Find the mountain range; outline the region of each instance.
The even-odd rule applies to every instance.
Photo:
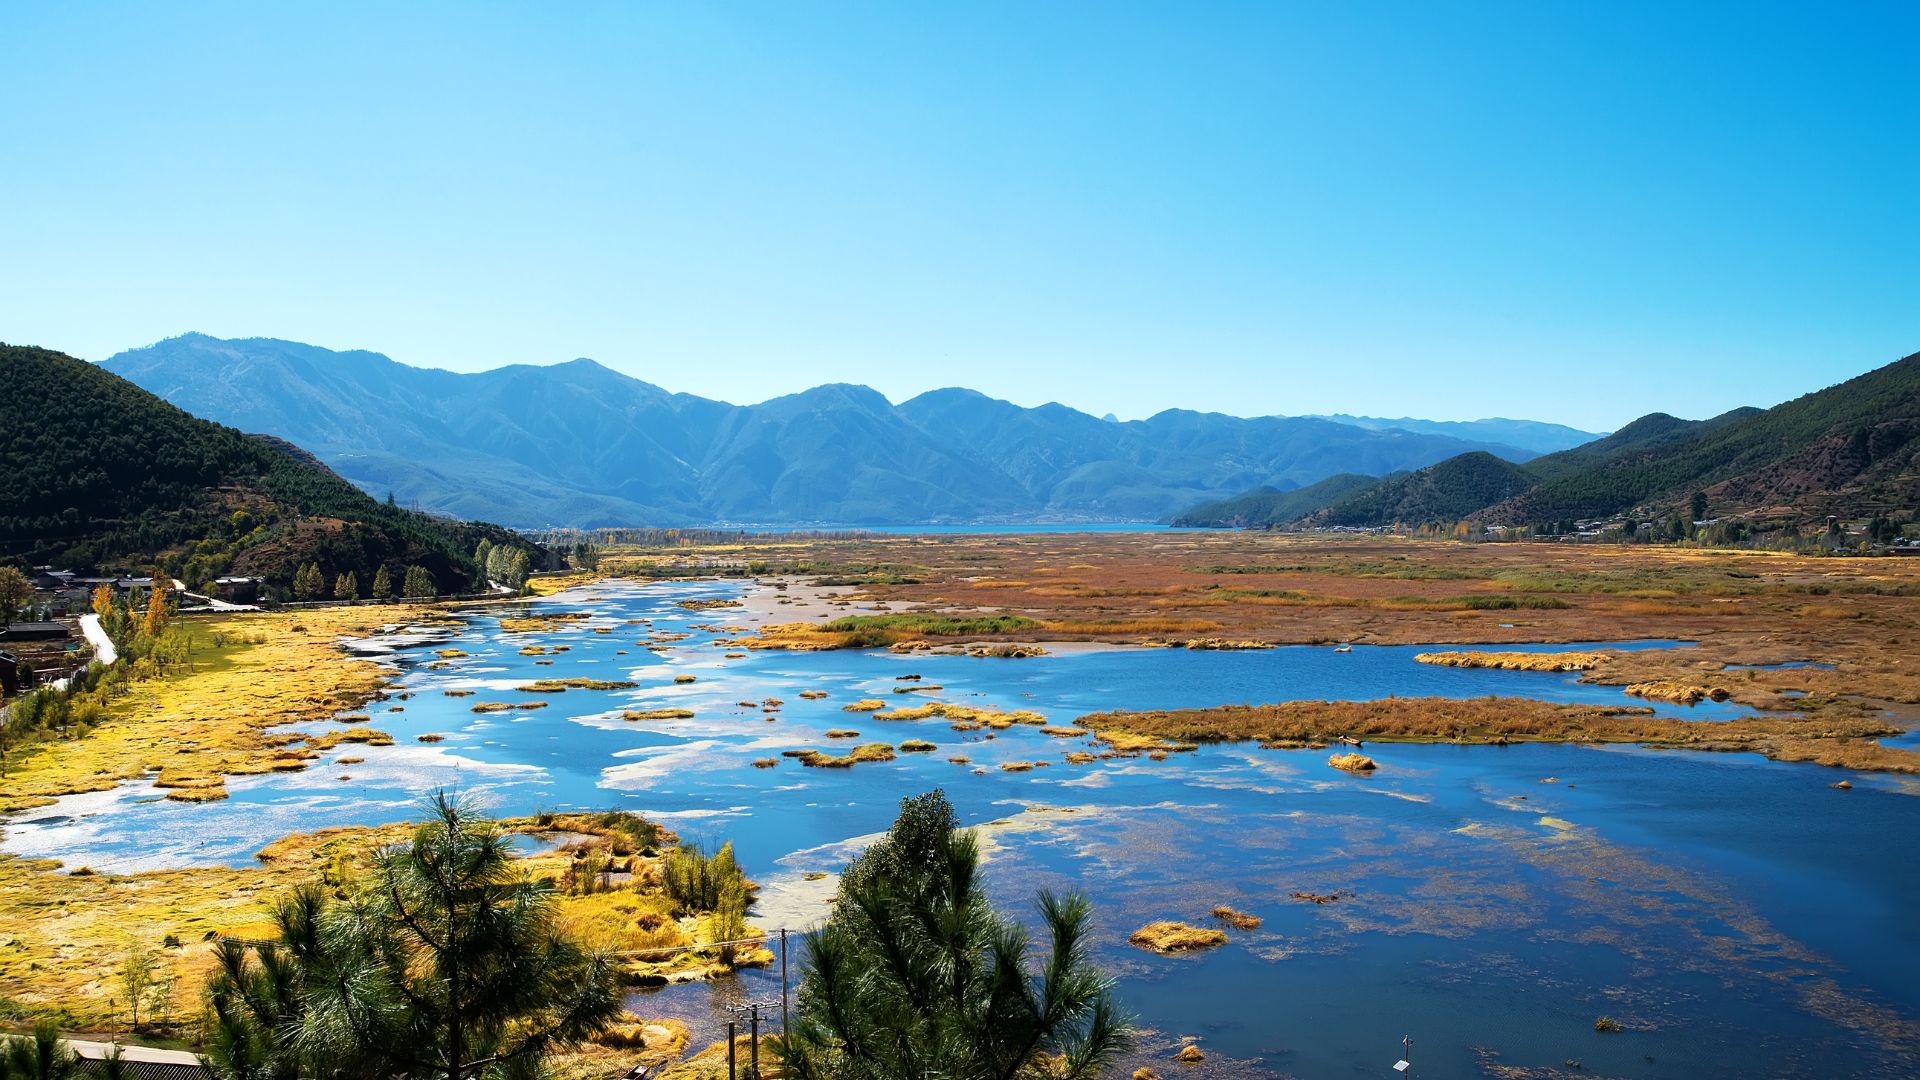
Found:
[[[1766,410],[1745,407],[1697,422],[1655,412],[1595,441],[1520,462],[1476,451],[1359,486],[1343,484],[1288,493],[1257,489],[1191,508],[1176,519],[1180,524],[1270,527],[1360,527],[1464,521],[1564,531],[1578,522],[1620,518],[1677,520],[1692,514],[1697,493],[1711,515],[1789,521],[1910,515],[1920,508],[1920,353]]]
[[[190,333],[109,358],[104,367],[200,417],[294,442],[363,489],[428,511],[525,527],[721,523],[861,524],[1049,520],[1160,520],[1200,501],[1263,486],[1287,492],[1342,474],[1378,475],[1414,470],[1472,451],[1517,463],[1588,441],[1591,433],[1525,421],[1440,422],[1308,417],[1237,417],[1176,409],[1122,423],[1051,403],[1030,409],[958,387],[932,391],[895,405],[868,387],[832,383],[750,406],[667,391],[585,359],[547,366],[518,365],[469,374],[411,367],[373,352],[332,350],[276,339],[227,340]]]

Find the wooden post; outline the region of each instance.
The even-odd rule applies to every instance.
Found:
[[[736,1067],[736,1021],[728,1020],[728,1080],[737,1080]]]

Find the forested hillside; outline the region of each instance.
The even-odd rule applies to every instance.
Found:
[[[0,562],[57,565],[74,569],[146,571],[157,564],[195,585],[222,574],[251,574],[288,587],[301,566],[316,566],[329,582],[352,572],[365,592],[383,567],[397,580],[410,567],[424,567],[440,592],[465,591],[479,581],[471,554],[482,540],[531,550],[532,545],[501,528],[444,521],[375,500],[296,448],[196,418],[94,364],[42,348],[0,345],[0,466],[6,477],[6,497],[0,501]]]
[[[1483,507],[1531,488],[1537,480],[1527,468],[1483,453],[1469,453],[1408,474],[1387,478],[1346,496],[1305,518],[1312,525],[1366,527],[1396,523],[1450,522],[1466,516]]]
[[[1486,508],[1480,516],[1485,521],[1537,525],[1634,512],[1647,516],[1681,513],[1697,491],[1706,494],[1709,513],[1772,516],[1868,516],[1890,510],[1913,510],[1920,501],[1920,353],[1850,380],[1766,410],[1739,410],[1705,422],[1683,439],[1665,440],[1561,472],[1552,456],[1529,466],[1548,475],[1538,487]]]
[[[1304,506],[1301,492],[1252,491],[1237,499],[1194,508],[1181,517],[1194,523],[1308,527],[1376,527],[1466,521],[1477,525],[1523,527],[1538,535],[1567,532],[1580,523],[1664,522],[1669,535],[1686,531],[1697,517],[1732,518],[1771,528],[1823,523],[1828,515],[1849,520],[1906,521],[1920,510],[1920,353],[1768,410],[1741,408],[1698,422],[1656,412],[1590,443],[1516,464],[1482,453],[1467,453],[1410,473],[1384,478],[1316,508]]]
[[[1359,474],[1343,473],[1304,487],[1285,492],[1264,486],[1235,497],[1203,504],[1175,517],[1170,524],[1179,527],[1236,527],[1263,528],[1290,523],[1327,506],[1347,495],[1386,479]]]

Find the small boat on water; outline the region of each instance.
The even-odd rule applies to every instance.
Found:
[[[1362,741],[1358,738],[1346,735],[1342,735],[1335,740],[1339,743],[1357,748],[1363,746]]]
[[[1349,645],[1340,645],[1333,650],[1337,653],[1350,653],[1353,648]]]

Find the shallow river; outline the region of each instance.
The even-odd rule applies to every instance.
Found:
[[[1325,752],[1210,745],[1190,754],[1067,765],[1060,756],[1078,744],[1022,726],[995,733],[950,731],[945,721],[882,721],[840,709],[859,696],[1037,709],[1061,725],[1088,711],[1324,698],[1515,695],[1570,702],[1627,702],[1617,688],[1581,685],[1573,675],[1444,668],[1414,663],[1415,647],[1287,648],[1259,652],[1097,651],[1020,660],[857,653],[757,653],[731,660],[692,624],[730,622],[737,610],[686,611],[676,601],[739,596],[735,582],[599,586],[529,605],[473,611],[461,631],[383,652],[413,695],[368,710],[395,747],[339,746],[364,763],[229,780],[230,800],[202,806],[165,801],[147,784],[68,798],[8,827],[5,849],[108,870],[248,861],[262,843],[286,832],[412,817],[420,793],[439,785],[483,792],[499,813],[622,806],[711,844],[728,838],[764,890],[754,921],[798,928],[819,917],[831,881],[813,883],[890,822],[901,796],[943,786],[967,822],[987,825],[990,888],[1023,913],[1037,888],[1079,889],[1093,898],[1102,923],[1101,960],[1119,975],[1123,1002],[1159,1035],[1148,1046],[1160,1059],[1173,1036],[1194,1035],[1214,1058],[1198,1075],[1385,1076],[1411,1033],[1418,1077],[1477,1077],[1514,1065],[1579,1077],[1920,1076],[1920,871],[1912,852],[1920,805],[1910,781],[1730,755],[1566,746],[1368,745],[1380,771],[1362,779],[1328,769]],[[1265,925],[1203,955],[1165,959],[1126,946],[1130,930],[1159,917],[1204,924],[1216,903],[1263,916]],[[827,728],[858,728],[861,742],[929,739],[940,750],[838,771],[750,764],[793,747],[825,746]],[[474,701],[525,699],[510,689],[535,677],[634,679],[637,690],[563,692],[540,711],[473,714]],[[721,985],[649,993],[634,1008],[704,1020],[741,986]],[[556,633],[502,634],[497,619],[528,609],[594,613]],[[695,720],[626,722],[622,708],[693,708]],[[668,630],[692,635],[655,655],[638,641]],[[1682,710],[1705,724],[1740,714],[1735,705]],[[942,691],[893,694],[909,673]],[[1000,762],[1051,761],[1030,773],[1002,773]],[[520,656],[526,644],[571,647],[555,656]],[[1339,894],[1326,905],[1292,900],[1293,893]],[[1593,1030],[1602,1014],[1626,1025],[1615,1035]],[[739,701],[784,700],[772,717]],[[451,646],[470,655],[440,662],[433,651]]]

